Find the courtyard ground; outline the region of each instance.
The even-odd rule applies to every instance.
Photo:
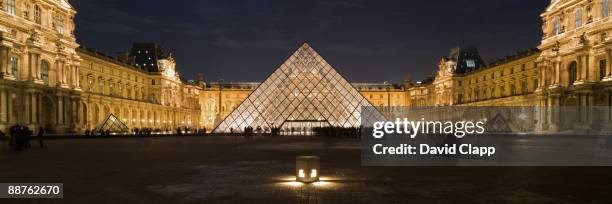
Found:
[[[64,198],[53,200],[0,200],[0,203],[30,203],[34,202],[57,203],[167,203],[171,202],[192,203],[356,203],[546,203],[612,203],[612,168],[600,167],[361,167],[359,140],[325,140],[317,138],[286,137],[282,138],[252,138],[211,136],[207,137],[62,139],[46,140],[46,148],[42,149],[34,142],[32,149],[21,152],[10,151],[7,140],[0,140],[0,182],[64,182]],[[296,155],[316,155],[321,157],[321,174],[324,181],[313,184],[292,183]]]

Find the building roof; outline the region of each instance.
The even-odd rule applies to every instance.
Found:
[[[481,68],[486,66],[486,64],[480,55],[476,47],[474,46],[459,46],[453,49],[452,49],[449,55],[449,59],[456,62],[456,66],[454,70],[454,74],[464,74]]]
[[[141,68],[139,69],[145,70],[149,72],[159,72],[158,61],[160,59],[164,59],[163,51],[161,46],[159,44],[146,42],[147,43],[134,43],[129,54],[130,57],[134,57],[135,66]]]

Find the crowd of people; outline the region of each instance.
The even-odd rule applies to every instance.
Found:
[[[133,135],[140,136],[163,135],[187,135],[200,136],[204,136],[207,132],[206,128],[197,129],[185,127],[179,127],[172,131],[168,129],[163,130],[158,128],[158,129],[149,128],[145,127],[143,128],[134,128],[126,132],[112,132],[109,130],[100,130],[96,131],[87,129],[85,132],[85,136],[110,136],[111,134],[118,135]]]
[[[361,127],[334,127],[336,126],[328,127],[316,127],[309,130],[305,128],[304,129],[288,128],[282,129],[277,127],[267,128],[262,128],[258,126],[254,128],[250,126],[245,127],[243,132],[245,137],[251,137],[257,134],[270,134],[271,136],[288,135],[296,134],[297,135],[304,135],[303,132],[308,132],[307,136],[308,135],[323,137],[336,138],[360,138],[361,134]]]
[[[21,151],[32,148],[31,142],[33,131],[26,126],[21,125],[17,124],[9,128],[8,138],[9,136],[9,146],[16,151]],[[44,148],[44,143],[43,139],[45,132],[44,128],[40,127],[36,135],[41,148]],[[0,131],[0,136],[6,136],[6,134]]]

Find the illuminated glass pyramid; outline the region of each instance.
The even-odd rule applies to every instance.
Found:
[[[362,107],[372,107],[367,100],[313,49],[306,42],[260,85],[230,114],[215,128],[214,132],[219,133],[243,132],[246,127],[250,127],[261,132],[269,132],[273,128],[279,128],[283,131],[290,129],[325,127],[360,127]],[[378,117],[382,116],[375,107],[362,109]]]
[[[115,116],[111,113],[107,118],[94,129],[94,132],[102,132],[102,131],[106,132],[106,131],[114,133],[124,133],[129,131],[129,128],[123,123]]]

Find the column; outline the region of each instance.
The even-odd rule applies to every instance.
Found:
[[[40,64],[41,62],[40,58],[40,54],[35,54],[35,79],[42,79],[42,74],[40,73],[42,73]]]
[[[58,85],[61,84],[61,80],[60,75],[61,77],[60,68],[61,70],[60,66],[60,62],[58,61],[55,62],[56,72],[56,80]]]
[[[8,122],[8,97],[7,90],[3,89],[1,90],[0,91],[0,120],[3,122]]]
[[[42,97],[41,94],[37,93],[36,96],[36,123],[40,125],[40,117],[41,105],[41,101]],[[49,120],[51,119],[46,119]]]
[[[549,68],[548,64],[546,64],[542,69],[541,67],[540,73],[541,71],[540,77],[541,75],[541,80],[539,84],[541,86],[539,87],[545,88],[547,86],[546,82],[547,74],[546,74]]]
[[[81,70],[79,67],[79,66],[76,67],[77,79],[77,87],[81,88],[81,75],[79,71]],[[121,94],[122,96],[124,95],[122,94]]]
[[[31,93],[29,92],[24,92],[23,94],[23,98],[22,98],[25,103],[25,115],[24,113],[25,118],[22,119],[23,122],[24,120],[26,124],[31,124],[32,122],[31,118],[32,113],[31,108]]]
[[[583,81],[591,81],[590,70],[591,72],[590,63],[590,57],[587,53],[587,55],[584,55],[583,58],[584,63],[583,64]]]
[[[555,69],[554,74],[555,72],[554,80],[554,84],[555,86],[559,85],[560,79],[560,70],[561,62],[555,62]]]
[[[71,126],[75,127],[77,123],[77,118],[78,112],[76,100],[74,97],[72,100],[71,98],[71,115],[70,120]]]
[[[38,97],[38,93],[32,93],[31,96],[31,108],[32,113],[31,116],[31,123],[34,124],[38,124],[38,102],[39,104]]]
[[[9,123],[13,120],[11,116],[12,112],[13,104],[12,100],[12,96],[11,91],[6,90],[7,101],[6,105],[7,109],[6,122]]]
[[[7,47],[2,47],[0,51],[0,59],[2,59],[0,66],[2,67],[2,71],[4,72],[5,76],[10,76],[11,74],[10,69],[8,66],[8,61],[10,60],[9,55],[9,48]]]
[[[612,49],[608,49],[606,50],[607,54],[607,58],[606,63],[607,61],[606,68],[607,68],[606,70],[606,74],[605,76],[609,78],[610,77],[612,77]]]
[[[64,109],[63,96],[58,96],[57,107],[57,124],[64,124]]]
[[[6,76],[7,72],[6,71],[5,62],[8,60],[4,54],[4,51],[6,48],[2,46],[0,46],[0,75],[5,76]]]
[[[67,80],[66,81],[67,77],[66,70],[66,66],[65,62],[61,61],[63,62],[60,62],[61,66],[61,84],[64,85],[65,85]]]
[[[34,58],[32,53],[28,53],[27,55],[28,61],[28,81],[32,81],[33,79],[33,68],[34,70],[33,63],[34,59],[32,58]]]

